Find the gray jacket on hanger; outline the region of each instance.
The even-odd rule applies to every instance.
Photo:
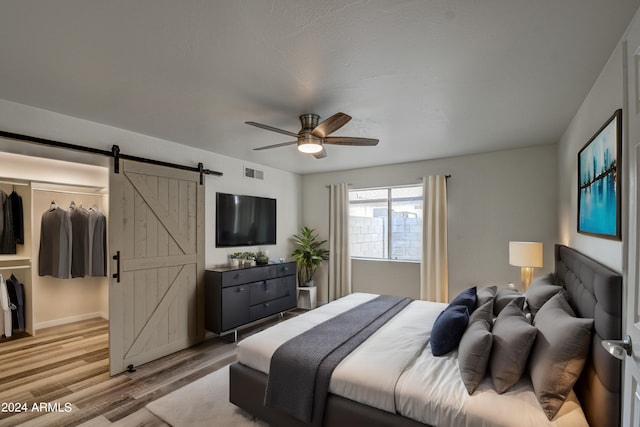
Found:
[[[40,246],[39,257],[39,275],[42,276],[48,275],[53,277],[66,279],[71,277],[71,252],[72,254],[71,223],[69,213],[52,202],[50,209],[43,213],[41,221]]]

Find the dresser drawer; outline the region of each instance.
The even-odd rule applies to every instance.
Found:
[[[296,307],[296,298],[295,293],[277,299],[251,306],[250,309],[250,320],[253,321],[275,314],[289,310]]]
[[[228,271],[223,273],[221,279],[222,287],[232,286],[254,282],[265,279],[274,278],[277,276],[277,269],[275,265],[270,266],[256,267]]]
[[[229,330],[249,322],[250,315],[246,312],[250,304],[249,299],[250,294],[248,286],[244,285],[239,286],[222,289],[222,301],[224,301],[221,314],[221,330]]]
[[[295,276],[288,276],[284,277],[257,282],[256,282],[249,285],[250,293],[250,305],[258,304],[264,302],[276,299],[295,293]]]
[[[295,275],[297,270],[296,269],[296,263],[294,262],[286,262],[288,263],[278,264],[274,265],[274,266],[277,270],[277,276],[280,277],[290,275]]]

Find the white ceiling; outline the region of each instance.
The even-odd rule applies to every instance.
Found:
[[[179,0],[0,0],[0,98],[94,121],[297,173],[319,172],[452,156],[557,142],[596,79],[638,7],[640,0],[382,0],[378,1],[258,0],[247,1]],[[327,147],[328,156],[321,160],[297,152],[294,146],[254,152],[256,147],[290,141],[290,137],[248,126],[244,121],[255,121],[298,133],[300,113],[317,113],[324,119],[341,110],[354,118],[334,135],[380,138],[378,147]]]

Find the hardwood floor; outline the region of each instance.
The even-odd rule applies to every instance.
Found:
[[[198,345],[138,367],[136,372],[109,377],[108,321],[98,318],[40,330],[36,336],[10,340],[0,343],[0,426],[32,425],[37,426],[70,426],[83,425],[87,427],[114,426],[165,426],[163,422],[144,408],[146,404],[214,371],[236,360],[236,345],[224,339],[213,337]],[[270,319],[241,332],[241,338],[271,325],[278,320]]]

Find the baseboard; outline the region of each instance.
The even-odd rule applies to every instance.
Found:
[[[95,312],[91,313],[87,313],[69,317],[36,323],[34,329],[37,330],[57,326],[63,325],[84,320],[86,320],[98,317],[103,319],[108,320],[108,316],[103,313],[99,312]]]

